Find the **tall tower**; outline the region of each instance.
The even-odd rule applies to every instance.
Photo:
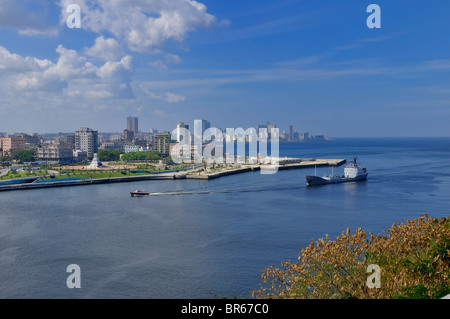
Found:
[[[202,122],[202,132],[204,133],[205,131],[211,127],[211,125],[209,121],[201,119],[203,120],[201,120]]]
[[[181,140],[182,133],[182,129],[190,130],[189,129],[189,125],[184,124],[184,122],[179,122],[177,125],[177,142],[180,142]]]
[[[293,130],[293,126],[291,125],[289,125],[289,131],[288,140],[290,141],[294,140]]]
[[[205,131],[210,128],[211,128],[211,125],[209,121],[202,119],[200,120],[194,120],[194,141],[201,141],[198,143],[201,143],[205,141],[204,136]]]
[[[211,125],[209,121],[202,119],[201,122],[201,132],[203,141],[206,142],[206,140],[207,139],[203,138],[204,134],[207,129],[211,128]]]
[[[138,134],[138,119],[137,117],[133,117],[129,116],[128,118],[127,116],[127,130],[130,131],[131,131],[136,134],[137,132]]]

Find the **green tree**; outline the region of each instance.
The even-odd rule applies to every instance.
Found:
[[[450,293],[450,218],[436,219],[425,215],[417,219],[395,224],[385,231],[387,235],[369,236],[360,228],[352,235],[349,228],[333,241],[327,235],[325,239],[320,239],[302,250],[297,262],[283,262],[281,268],[271,267],[263,271],[260,289],[252,291],[253,296],[260,298],[279,298],[288,299],[301,298],[332,299],[359,298],[410,298],[414,299],[441,298]],[[369,265],[378,265],[381,270],[381,286],[375,290],[367,287],[367,270]]]
[[[122,155],[122,160],[127,161],[140,161],[157,160],[161,158],[161,154],[157,151],[143,152],[137,151],[139,152],[130,152]]]
[[[21,162],[30,162],[34,160],[35,151],[33,150],[21,150],[23,151],[19,151],[13,154],[12,158]]]
[[[125,153],[121,150],[111,150],[103,149],[98,151],[98,155],[100,160],[103,161],[116,161],[120,160],[120,155]]]

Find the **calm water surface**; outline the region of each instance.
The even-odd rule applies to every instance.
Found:
[[[430,139],[338,139],[334,141],[307,143],[286,143],[280,145],[280,156],[354,159],[357,155],[360,163],[369,169],[369,178],[366,182],[310,187],[305,186],[304,174],[314,174],[314,169],[280,171],[274,175],[262,175],[258,172],[241,174],[208,181],[183,180],[155,181],[41,189],[0,193],[0,298],[183,298],[248,297],[251,289],[257,288],[261,270],[288,260],[295,260],[300,250],[308,245],[311,239],[323,238],[327,233],[333,238],[349,227],[354,230],[359,227],[368,232],[381,233],[397,221],[416,218],[425,213],[435,217],[449,216],[450,180],[450,138]],[[66,266],[77,263],[81,268],[81,289],[68,289]],[[167,192],[171,194],[138,198],[129,197],[129,191],[141,187],[151,192]],[[331,168],[317,168],[317,174],[330,174]],[[344,171],[340,166],[335,172]]]

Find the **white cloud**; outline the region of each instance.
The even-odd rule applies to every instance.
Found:
[[[44,122],[51,118],[70,122],[73,116],[82,118],[91,117],[94,122],[95,112],[107,108],[109,112],[122,112],[127,109],[140,107],[144,111],[149,104],[153,107],[163,107],[171,103],[179,103],[185,101],[186,97],[169,88],[158,89],[151,93],[140,89],[140,81],[133,81],[134,61],[131,53],[148,53],[157,54],[153,65],[164,68],[182,62],[181,56],[167,52],[167,47],[173,48],[173,44],[179,43],[181,49],[186,50],[183,42],[190,32],[219,25],[214,16],[208,13],[205,4],[191,0],[59,0],[60,16],[60,24],[56,26],[49,25],[47,14],[55,2],[48,0],[34,4],[28,1],[0,0],[0,28],[14,28],[20,35],[31,36],[42,36],[57,35],[59,30],[67,28],[66,21],[69,14],[65,11],[69,4],[78,4],[81,9],[81,26],[85,31],[73,30],[74,38],[89,33],[94,34],[95,40],[89,43],[84,42],[81,50],[64,43],[56,47],[56,58],[39,58],[10,51],[0,45],[0,113],[13,111],[15,115],[35,121],[34,117]],[[143,55],[138,55],[139,64],[148,65],[148,60],[142,59]]]
[[[181,63],[181,59],[178,55],[172,54],[166,54],[164,58],[165,59],[158,59],[154,61],[148,63],[148,65],[153,67],[156,68],[163,69],[167,69],[169,64],[177,64]]]
[[[23,57],[17,54],[11,53],[5,48],[0,46],[0,73],[9,72],[17,72],[36,71],[45,69],[52,64],[49,60],[42,60],[32,57]]]
[[[161,48],[169,39],[180,42],[184,40],[187,34],[200,28],[208,28],[217,24],[216,18],[208,13],[205,5],[193,0],[117,0],[113,1],[101,0],[96,1],[78,0],[60,0],[61,12],[61,23],[65,23],[69,14],[66,9],[69,4],[75,3],[80,6],[82,14],[81,28],[100,34],[107,32],[113,35],[119,42],[125,44],[132,52],[161,52]]]
[[[182,102],[186,100],[186,97],[178,95],[175,94],[170,92],[166,92],[165,95],[166,101],[169,103],[177,103]]]
[[[85,99],[134,98],[130,83],[134,71],[132,57],[127,55],[119,61],[109,61],[98,67],[88,61],[86,57],[79,55],[76,51],[67,49],[60,44],[55,51],[60,54],[56,63],[31,57],[24,57],[10,52],[5,48],[0,46],[0,85],[3,89],[5,94],[12,94],[16,92],[24,93],[41,92],[50,92],[61,99],[77,97]]]
[[[173,54],[167,54],[165,59],[166,61],[166,63],[175,64],[177,64],[181,62],[181,58],[177,55]]]
[[[57,28],[46,23],[47,17],[46,13],[48,8],[45,7],[49,4],[47,2],[35,4],[36,5],[41,6],[37,12],[33,12],[26,7],[19,4],[14,0],[1,0],[0,5],[0,28],[5,27],[18,29],[19,34],[27,36],[54,36],[58,34]]]
[[[45,78],[53,78],[58,79],[62,81],[68,81],[76,79],[82,77],[91,77],[95,74],[96,68],[92,63],[87,61],[86,57],[81,56],[74,50],[70,50],[65,48],[60,44],[55,51],[60,55],[57,63],[53,64],[44,71],[43,76]]]
[[[114,61],[119,58],[123,57],[124,54],[118,42],[112,38],[108,38],[106,40],[103,36],[99,36],[95,41],[95,44],[90,48],[84,48],[84,54],[91,57],[102,60],[107,61]]]
[[[147,97],[153,100],[159,100],[164,101],[168,103],[177,103],[182,102],[186,100],[185,96],[178,95],[174,93],[170,92],[166,92],[158,94],[151,91],[149,88],[148,82],[143,82],[138,85],[137,89],[144,93],[146,97]]]
[[[109,61],[104,64],[104,65],[97,69],[96,74],[101,78],[110,78],[118,74],[125,77],[133,73],[133,69],[132,58],[131,56],[126,56],[117,62]]]

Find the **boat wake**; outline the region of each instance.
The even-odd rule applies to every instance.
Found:
[[[292,190],[296,189],[305,188],[304,184],[300,186],[296,184],[291,186],[285,185],[278,187],[268,186],[245,188],[223,189],[192,190],[187,190],[189,191],[183,190],[178,191],[162,192],[156,192],[150,193],[150,196],[162,196],[185,195],[203,195],[207,194],[230,193],[249,193],[253,192],[276,191],[281,191]]]

